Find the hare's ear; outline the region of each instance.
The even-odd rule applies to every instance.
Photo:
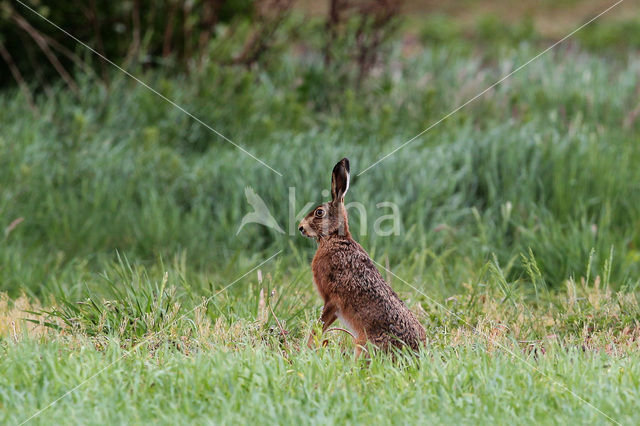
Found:
[[[335,165],[332,174],[331,188],[332,200],[334,202],[343,202],[345,195],[349,188],[350,176],[350,167],[348,158],[344,158]]]

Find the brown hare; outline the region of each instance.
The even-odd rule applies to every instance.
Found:
[[[348,226],[347,212],[344,203],[344,196],[349,188],[350,174],[349,160],[345,157],[335,165],[332,173],[331,190],[332,200],[315,208],[300,222],[299,229],[303,236],[315,239],[317,243],[317,250],[312,261],[312,269],[314,284],[324,302],[324,307],[319,320],[322,324],[322,333],[338,318],[354,334],[356,347],[355,353],[357,358],[368,340],[375,346],[384,350],[406,345],[415,350],[426,340],[425,330],[413,314],[385,281],[362,246],[352,239]],[[308,341],[308,346],[313,347],[314,335],[312,331]]]

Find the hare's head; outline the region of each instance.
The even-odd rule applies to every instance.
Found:
[[[332,200],[316,207],[300,222],[299,229],[302,235],[311,238],[318,238],[335,235],[342,236],[349,236],[347,214],[344,202],[344,196],[349,188],[350,174],[349,160],[344,158],[335,165],[332,173],[331,188]]]

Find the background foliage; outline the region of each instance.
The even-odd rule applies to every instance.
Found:
[[[248,210],[243,189],[250,185],[267,203],[281,226],[289,227],[288,186],[296,186],[296,213],[307,201],[318,200],[328,183],[328,169],[337,156],[349,155],[356,173],[411,137],[539,51],[532,28],[522,32],[520,23],[505,33],[497,19],[478,21],[482,39],[494,46],[479,56],[451,32],[445,45],[424,34],[428,48],[408,54],[406,41],[370,47],[385,54],[363,80],[358,60],[348,61],[359,48],[348,45],[359,20],[336,23],[331,60],[327,60],[323,19],[293,15],[278,26],[279,40],[299,39],[305,48],[273,48],[251,68],[208,60],[188,75],[169,76],[162,69],[150,68],[140,76],[153,87],[284,173],[280,178],[142,86],[111,69],[108,86],[98,75],[76,74],[77,96],[61,80],[45,92],[36,92],[35,112],[25,110],[25,99],[14,90],[3,92],[0,208],[7,228],[14,219],[25,221],[5,233],[2,275],[3,288],[14,295],[25,289],[39,295],[54,281],[77,268],[99,271],[119,251],[137,260],[152,261],[184,253],[195,269],[214,272],[235,255],[254,259],[283,247],[309,248],[308,242],[295,236],[283,236],[257,225],[248,226],[236,237],[236,228]],[[571,44],[559,47],[361,177],[355,177],[351,198],[366,204],[371,217],[363,241],[371,251],[389,256],[393,262],[417,263],[425,281],[454,287],[495,255],[510,281],[527,280],[519,255],[531,249],[549,286],[557,287],[568,277],[584,276],[591,250],[595,248],[595,267],[602,268],[612,252],[611,280],[617,286],[637,284],[639,187],[636,104],[638,62],[632,49],[607,61]],[[385,199],[399,204],[402,215],[402,235],[376,239],[371,233],[374,220],[384,212],[374,206]],[[236,30],[206,44],[211,59],[244,49],[247,39]],[[524,34],[497,42],[494,34]],[[360,232],[360,218],[354,215],[351,225]],[[66,292],[79,285],[63,279]],[[437,28],[429,19],[422,34]],[[19,119],[26,113],[36,120]]]
[[[288,2],[89,2],[82,5],[30,2],[37,10],[88,42],[141,80],[282,173],[280,177],[144,87],[96,58],[12,1],[2,1],[1,41],[5,51],[0,92],[0,403],[0,421],[20,422],[101,368],[108,372],[53,408],[45,419],[85,419],[91,412],[103,421],[209,419],[244,420],[228,407],[245,406],[262,419],[381,420],[401,414],[414,421],[572,418],[591,423],[604,418],[565,390],[566,385],[619,421],[637,422],[639,316],[640,250],[639,88],[638,17],[635,8],[596,22],[360,176],[356,175],[575,28],[546,17],[583,11],[583,2],[540,2],[531,17],[514,5],[509,20],[490,7],[497,2],[464,1],[471,18],[447,7],[414,19],[415,2],[328,2],[324,10]],[[344,155],[351,159],[353,179],[348,198],[366,205],[367,223],[352,210],[351,231],[376,260],[394,272],[382,272],[427,327],[429,341],[418,368],[379,356],[365,369],[348,362],[349,340],[334,333],[327,348],[312,352],[300,348],[320,308],[308,268],[315,244],[297,235],[289,213],[324,198],[333,164]],[[252,223],[237,233],[242,217],[251,210],[244,188],[254,188],[288,236]],[[372,232],[374,220],[389,212],[377,206],[382,201],[396,202],[401,212],[401,235],[380,238]],[[66,73],[61,72],[34,37],[42,36]],[[93,12],[100,16],[99,30],[88,24]],[[295,188],[295,202],[289,206],[290,187]],[[17,13],[33,30],[16,22]],[[93,393],[104,395],[97,407]]]

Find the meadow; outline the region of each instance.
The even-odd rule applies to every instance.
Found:
[[[364,170],[551,44],[518,26],[508,32],[480,23],[488,35],[473,43],[434,20],[411,41],[399,36],[389,42],[382,60],[365,80],[353,69],[324,61],[312,44],[321,24],[300,25],[294,16],[286,32],[307,31],[305,46],[277,46],[255,67],[229,66],[210,61],[188,73],[168,73],[158,69],[135,69],[130,72],[280,173],[275,173],[144,87],[115,70],[108,85],[90,73],[77,74],[77,96],[58,82],[36,96],[32,109],[18,88],[0,91],[0,273],[0,423],[250,423],[423,423],[496,424],[637,423],[640,388],[640,152],[639,55],[636,44],[601,43],[612,27],[596,26],[549,52],[375,166]],[[346,155],[351,161],[353,176],[347,201],[361,201],[368,211],[368,221],[353,213],[350,223],[353,235],[380,265],[381,272],[426,326],[428,343],[418,357],[373,354],[369,361],[353,359],[350,337],[338,331],[325,334],[327,345],[310,351],[303,343],[322,307],[310,279],[314,243],[296,234],[296,215],[307,202],[323,202],[333,164]],[[252,211],[244,194],[247,186],[261,197],[285,233],[254,223],[238,229],[244,215]],[[383,201],[399,206],[401,223],[399,235],[379,236],[372,229]],[[237,47],[231,38],[210,45],[212,58]]]

